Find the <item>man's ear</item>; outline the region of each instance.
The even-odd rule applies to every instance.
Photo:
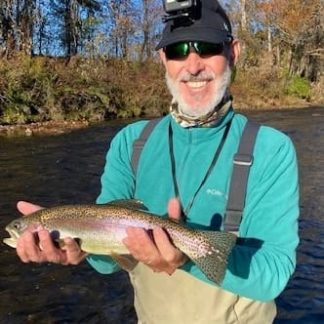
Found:
[[[160,48],[159,52],[160,58],[163,63],[163,64],[165,67],[166,69],[166,59],[167,61],[165,53],[162,48],[161,50]]]
[[[237,63],[240,56],[241,50],[241,46],[239,40],[236,39],[232,41],[231,46],[231,56],[230,60],[231,66],[235,66]]]

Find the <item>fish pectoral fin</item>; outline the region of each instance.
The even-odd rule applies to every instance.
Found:
[[[110,255],[114,261],[118,263],[121,268],[129,272],[133,270],[136,266],[138,263],[138,261],[134,259],[135,258],[130,255],[126,255],[128,254],[121,255],[116,253],[111,253]]]

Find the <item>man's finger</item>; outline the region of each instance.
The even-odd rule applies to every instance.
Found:
[[[56,247],[51,237],[49,232],[46,230],[40,230],[38,233],[39,240],[39,244],[40,248],[46,256],[48,262],[59,263],[63,262],[62,261],[62,256],[60,252]]]
[[[67,262],[70,264],[76,265],[80,263],[87,255],[86,253],[82,252],[80,247],[74,239],[70,238],[66,238],[65,240],[64,238],[64,247],[61,248],[66,251],[66,254]]]
[[[39,262],[46,261],[41,257],[41,252],[38,245],[35,240],[35,235],[32,231],[28,229],[23,234],[18,241],[17,244],[16,250],[18,255],[22,261],[26,263],[29,262]],[[28,246],[28,248],[25,247]]]
[[[153,230],[154,239],[162,257],[168,262],[174,262],[176,252],[178,252],[178,251],[170,241],[169,237],[165,231],[161,228],[157,227]]]
[[[126,230],[128,236],[123,241],[126,246],[130,252],[137,260],[148,264],[148,260],[153,262],[159,257],[159,253],[154,243],[148,234],[144,229],[140,228],[135,228],[131,227]]]

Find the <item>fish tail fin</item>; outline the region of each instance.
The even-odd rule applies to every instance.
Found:
[[[208,279],[220,285],[223,280],[227,266],[228,258],[236,242],[237,238],[235,234],[227,232],[201,231],[201,234],[205,243],[207,243],[207,247],[203,253],[199,253],[195,256],[189,256],[192,260],[204,273]]]

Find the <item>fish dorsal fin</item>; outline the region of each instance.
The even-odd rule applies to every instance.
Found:
[[[132,199],[123,199],[119,200],[115,200],[108,203],[108,204],[121,207],[125,207],[130,209],[139,210],[143,210],[147,211],[148,210],[146,206],[140,200]]]

